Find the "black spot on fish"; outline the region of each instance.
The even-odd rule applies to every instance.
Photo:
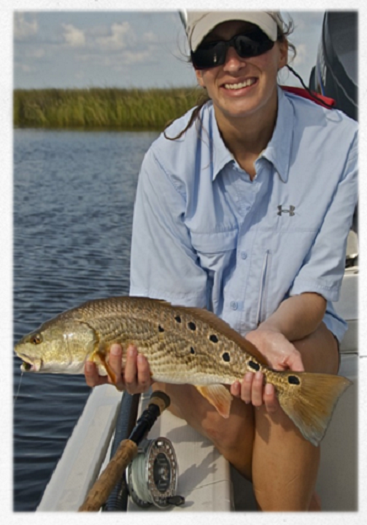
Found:
[[[178,315],[176,316],[175,317],[176,322],[181,323],[181,317]]]
[[[260,369],[260,365],[257,363],[251,360],[248,363],[249,366],[254,370],[259,371]]]
[[[300,381],[298,377],[294,376],[290,375],[292,376],[288,376],[288,380],[289,384],[299,385],[300,383]]]
[[[164,332],[164,328],[160,325],[158,327],[158,331],[160,332]]]
[[[191,322],[190,323],[189,321],[188,326],[190,329],[190,330],[194,331],[196,330],[196,326],[195,323]]]
[[[191,354],[195,354],[195,350],[192,346],[190,349]]]
[[[217,343],[218,341],[218,339],[216,335],[210,335],[209,339],[214,343]]]
[[[226,353],[223,353],[222,357],[225,362],[229,362],[230,360],[230,354],[228,352],[224,352]]]

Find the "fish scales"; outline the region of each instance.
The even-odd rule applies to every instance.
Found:
[[[71,313],[74,318],[88,322],[93,318],[93,327],[97,334],[100,343],[107,348],[114,342],[121,342],[125,347],[130,343],[134,343],[148,359],[154,380],[163,381],[168,379],[180,382],[184,379],[188,382],[202,380],[204,384],[215,381],[230,383],[239,377],[244,369],[247,354],[235,352],[237,346],[223,334],[219,334],[218,329],[207,324],[179,307],[167,308],[167,304],[160,301],[126,298],[123,300],[90,302]],[[225,361],[222,356],[226,352],[234,355],[230,361]],[[209,338],[214,335],[214,342]]]
[[[153,379],[162,382],[194,385],[204,397],[208,399],[223,417],[229,417],[232,397],[225,386],[242,379],[246,372],[262,371],[266,381],[274,385],[282,408],[295,424],[305,438],[315,445],[319,444],[327,428],[337,401],[351,382],[345,378],[326,374],[298,373],[290,371],[279,372],[269,368],[265,359],[257,348],[212,313],[202,309],[171,305],[164,301],[141,297],[114,297],[90,301],[65,312],[45,323],[36,331],[26,336],[16,345],[15,352],[23,360],[22,369],[28,371],[51,373],[83,373],[85,362],[90,359],[96,363],[100,372],[109,375],[112,381],[117,382],[109,365],[108,358],[111,345],[116,342],[123,346],[123,366],[126,359],[126,349],[132,342],[148,360]]]

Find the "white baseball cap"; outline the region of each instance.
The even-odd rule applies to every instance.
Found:
[[[234,20],[239,20],[251,23],[256,25],[274,42],[277,40],[278,22],[280,23],[279,12],[275,11],[212,11],[208,12],[200,11],[186,11],[180,11],[181,20],[183,21],[191,50],[195,51],[204,38],[214,27],[223,22]]]

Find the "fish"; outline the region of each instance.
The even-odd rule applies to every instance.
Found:
[[[144,297],[122,296],[91,300],[61,313],[21,339],[14,349],[16,354],[22,361],[21,370],[27,372],[66,374],[83,374],[86,361],[91,361],[95,363],[101,375],[108,375],[116,385],[117,379],[109,364],[109,352],[113,343],[120,343],[123,349],[122,367],[126,360],[126,349],[132,343],[148,360],[153,381],[177,384],[191,384],[212,404],[223,418],[229,418],[232,396],[227,386],[242,378],[246,372],[263,372],[264,382],[273,384],[281,407],[306,439],[315,446],[319,445],[324,436],[339,398],[352,382],[339,375],[274,370],[269,367],[266,359],[254,345],[213,313],[205,309],[173,305],[165,301]]]

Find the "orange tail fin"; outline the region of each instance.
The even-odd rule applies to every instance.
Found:
[[[347,388],[351,385],[351,381],[343,377],[327,374],[305,373],[288,373],[285,374],[293,379],[288,379],[289,388],[283,390],[278,392],[278,397],[281,407],[299,429],[304,437],[314,445],[318,446],[325,433],[332,416],[335,407],[339,398]]]

